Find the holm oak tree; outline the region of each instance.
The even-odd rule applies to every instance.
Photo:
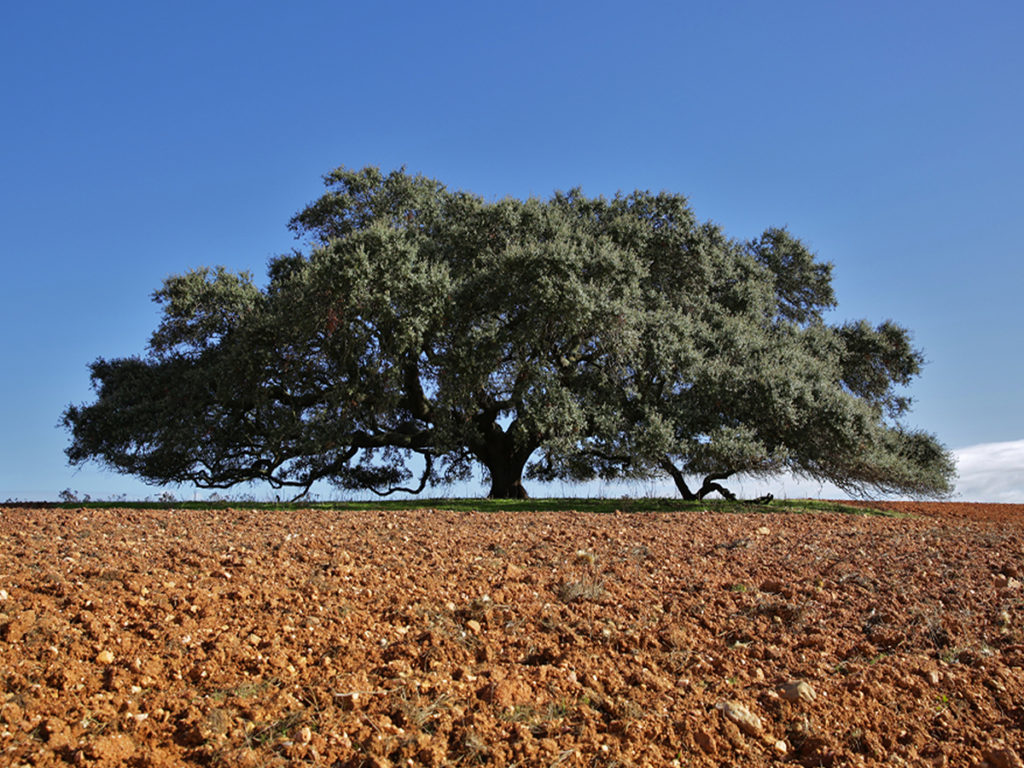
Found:
[[[735,474],[767,476],[784,472],[831,482],[853,492],[948,493],[953,475],[952,458],[933,436],[902,425],[910,403],[898,390],[920,372],[922,359],[905,330],[892,322],[829,324],[823,315],[835,305],[829,264],[820,262],[786,230],[770,229],[754,242],[735,242],[714,225],[697,221],[682,195],[644,192],[588,199],[579,189],[542,199],[489,201],[407,172],[339,169],[325,177],[327,191],[290,221],[307,248],[271,259],[265,288],[247,274],[206,267],[169,277],[154,295],[164,314],[143,356],[93,362],[94,403],[67,407],[62,420],[73,438],[66,453],[73,464],[92,459],[155,484],[188,483],[212,489],[258,480],[304,493],[318,480],[384,495],[467,478],[480,465],[489,477],[492,498],[525,497],[523,479],[670,476],[686,499],[729,490],[720,483]]]

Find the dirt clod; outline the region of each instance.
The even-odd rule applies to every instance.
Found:
[[[1013,748],[1001,746],[986,750],[985,756],[987,761],[995,768],[1024,768],[1024,762]]]

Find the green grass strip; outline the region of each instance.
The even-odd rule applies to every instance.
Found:
[[[584,498],[543,498],[522,500],[471,498],[436,498],[430,499],[330,502],[259,502],[242,500],[157,502],[153,501],[99,501],[28,504],[22,503],[18,505],[72,509],[165,509],[210,510],[249,509],[271,511],[361,510],[404,511],[426,509],[483,513],[510,512],[524,513],[570,511],[595,514],[632,513],[710,512],[719,513],[827,513],[903,517],[908,515],[897,511],[870,509],[843,503],[806,499],[773,500],[767,503],[710,499],[695,501],[662,498],[612,499]]]

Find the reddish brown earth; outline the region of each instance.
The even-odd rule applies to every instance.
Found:
[[[1021,767],[1024,744],[1024,505],[906,504],[907,518],[826,514],[495,514],[440,512],[115,511],[1,508],[0,525],[0,765],[160,766],[191,765],[256,766],[656,766],[877,765]]]

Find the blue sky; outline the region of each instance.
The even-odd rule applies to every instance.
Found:
[[[0,12],[0,220],[5,278],[1,283],[0,498],[53,499],[65,487],[97,497],[151,495],[159,490],[91,465],[76,470],[65,463],[66,434],[56,426],[65,405],[91,400],[87,364],[96,358],[140,354],[158,319],[150,295],[167,275],[214,263],[263,275],[268,258],[296,246],[286,221],[321,192],[320,176],[336,166],[400,166],[489,197],[541,195],[579,185],[591,195],[641,188],[685,193],[700,218],[715,220],[733,237],[751,238],[769,226],[784,225],[833,264],[839,307],[831,319],[893,319],[910,328],[930,363],[909,392],[917,401],[909,420],[963,454],[961,490],[968,499],[1024,501],[1024,315],[1024,246],[1018,232],[1024,208],[1024,5],[1014,2],[635,2],[631,3],[329,2],[6,2]],[[767,489],[793,496],[803,487],[781,480]]]

